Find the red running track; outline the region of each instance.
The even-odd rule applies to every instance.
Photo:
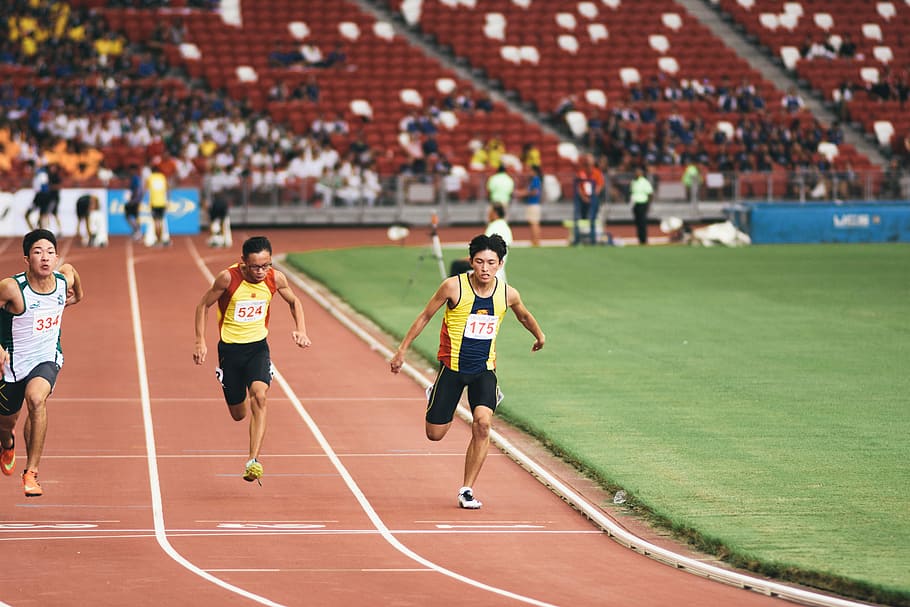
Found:
[[[478,493],[486,504],[481,511],[464,511],[455,506],[469,427],[457,421],[446,440],[434,444],[423,438],[423,389],[412,380],[389,373],[387,361],[301,292],[313,347],[303,351],[292,344],[290,317],[279,300],[272,313],[270,344],[279,375],[270,392],[269,427],[263,452],[265,471],[262,487],[240,480],[247,447],[247,422],[231,422],[214,376],[215,355],[202,366],[193,365],[193,310],[214,273],[239,258],[239,233],[233,250],[206,249],[203,237],[177,238],[168,249],[148,249],[115,237],[107,249],[84,249],[64,238],[58,248],[82,275],[87,298],[65,312],[63,332],[65,363],[49,405],[49,431],[40,475],[45,497],[25,499],[18,478],[0,478],[0,544],[5,564],[0,573],[0,603],[17,607],[69,605],[257,605],[380,606],[471,605],[649,606],[782,605],[783,601],[679,571],[620,546],[506,456],[493,449],[481,476]],[[383,231],[308,230],[268,232],[278,253],[315,247],[386,242]],[[23,268],[18,239],[0,243],[0,273],[8,275]],[[208,346],[214,352],[216,333],[212,312]],[[454,229],[445,238],[468,238]]]

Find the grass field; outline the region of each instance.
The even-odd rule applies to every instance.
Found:
[[[633,497],[631,504],[693,543],[736,564],[783,579],[803,582],[857,597],[897,605],[910,605],[910,256],[908,245],[787,245],[736,249],[669,247],[515,249],[509,257],[508,276],[548,335],[545,350],[531,354],[532,337],[510,316],[500,333],[498,373],[505,397],[500,414],[534,434],[612,488],[622,487]],[[389,246],[291,255],[288,260],[396,336],[401,336],[439,283],[439,270],[426,249]],[[438,314],[414,345],[419,352],[434,359],[440,319]],[[467,248],[447,252],[448,257],[462,256]]]

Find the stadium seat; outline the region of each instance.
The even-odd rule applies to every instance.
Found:
[[[563,34],[558,37],[558,46],[563,50],[572,54],[578,53],[579,48],[579,44],[575,36],[567,34]]]
[[[830,31],[834,27],[834,22],[833,18],[831,14],[826,12],[822,12],[813,14],[813,19],[816,26],[826,32]]]
[[[672,56],[666,56],[658,58],[658,69],[663,72],[672,75],[679,73],[680,69],[677,59]]]
[[[500,48],[500,54],[503,60],[517,65],[521,63],[521,53],[519,47],[512,45],[505,45]]]
[[[565,121],[573,135],[578,139],[588,132],[588,125],[586,116],[581,111],[571,111],[566,114]]]
[[[871,40],[882,41],[883,37],[882,31],[880,25],[877,23],[864,23],[862,26],[862,33],[864,37]]]
[[[448,111],[444,111],[439,113],[439,121],[446,129],[450,130],[454,128],[458,125],[458,120],[457,116],[454,112]]]
[[[791,71],[796,69],[797,64],[801,58],[801,56],[798,48],[794,46],[782,46],[780,49],[780,53],[781,59],[786,69],[791,70]]]
[[[778,16],[778,20],[780,27],[792,32],[796,29],[799,21],[799,16],[793,13],[788,13],[784,12]]]
[[[288,24],[289,33],[297,40],[304,40],[311,34],[310,30],[307,24],[301,21],[293,21]]]
[[[424,104],[421,95],[416,89],[410,88],[405,88],[400,91],[400,100],[407,105],[420,107]]]
[[[634,84],[640,84],[641,80],[640,74],[637,68],[633,67],[624,67],[620,69],[620,78],[624,86],[628,87]]]
[[[360,116],[369,120],[373,120],[373,111],[372,107],[368,101],[363,99],[353,99],[350,104],[350,111],[355,115]]]
[[[661,34],[651,34],[648,38],[650,47],[661,54],[665,54],[670,46],[669,41],[665,35]]]
[[[600,23],[592,23],[587,26],[589,36],[592,42],[596,43],[601,40],[607,40],[609,36],[607,27]]]
[[[873,123],[873,128],[877,139],[880,145],[884,147],[888,147],[895,132],[895,129],[892,122],[887,120],[878,120]]]
[[[776,31],[780,24],[779,19],[777,14],[769,13],[762,13],[759,18],[760,24],[765,28],[772,31]]]
[[[555,15],[556,22],[558,26],[564,29],[570,30],[574,30],[577,25],[577,21],[575,17],[572,13],[564,12],[560,12]]]
[[[879,69],[876,67],[867,67],[869,66],[860,68],[860,76],[862,81],[869,84],[875,84],[879,82]]]
[[[196,44],[190,43],[182,43],[179,47],[181,55],[186,59],[195,61],[201,59],[202,55],[200,50]]]
[[[800,2],[785,2],[783,5],[784,14],[790,15],[794,15],[798,19],[803,16],[804,13],[802,5]]]
[[[360,27],[354,22],[347,21],[339,23],[338,28],[340,34],[345,38],[352,41],[356,41],[360,36]]]
[[[896,8],[892,2],[878,2],[876,5],[876,9],[879,15],[887,21],[889,21],[896,16]]]
[[[585,93],[585,100],[593,106],[604,109],[607,107],[607,97],[604,91],[600,89],[588,89]]]
[[[538,48],[532,45],[522,45],[519,50],[521,61],[525,61],[536,66],[540,61],[540,54]]]
[[[578,161],[579,155],[579,150],[575,144],[567,142],[560,142],[557,147],[557,153],[559,157],[574,163]]]
[[[451,93],[456,89],[457,85],[456,81],[451,78],[446,77],[442,78],[438,78],[435,82],[436,88],[438,92],[444,95],[447,95]]]
[[[596,5],[592,2],[588,1],[578,3],[578,12],[584,17],[588,19],[595,19],[598,15],[598,10]]]
[[[406,23],[413,26],[420,22],[422,11],[422,0],[403,0],[400,11]]]
[[[839,152],[836,144],[829,142],[821,142],[818,146],[818,152],[824,156],[829,162],[833,162],[834,158],[837,157]]]
[[[666,12],[661,15],[661,21],[664,26],[674,31],[679,31],[682,27],[682,19],[678,13],[674,13]]]
[[[235,71],[238,80],[242,83],[258,82],[258,75],[255,69],[250,66],[242,65],[237,67]]]
[[[879,61],[884,64],[890,63],[894,58],[892,50],[889,46],[875,46],[873,49],[873,56]]]
[[[395,33],[393,26],[388,21],[376,21],[373,26],[373,34],[379,38],[390,41],[394,39]]]
[[[501,13],[487,13],[483,29],[483,33],[487,38],[497,40],[505,40],[506,19]]]

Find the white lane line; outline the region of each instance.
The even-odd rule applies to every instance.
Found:
[[[602,511],[531,458],[494,429],[490,433],[491,439],[496,446],[527,470],[532,475],[584,515],[617,542],[638,553],[686,572],[763,594],[819,607],[869,607],[864,604],[786,585],[733,571],[688,557],[651,543],[637,536],[611,519]],[[297,274],[282,264],[283,258],[276,265],[303,291],[352,332],[369,345],[371,349],[388,360],[393,356],[393,352],[364,329]],[[432,383],[412,365],[405,363],[402,370],[423,388],[427,388]],[[464,421],[471,422],[471,412],[463,405],[459,405],[457,412]]]
[[[276,366],[275,378],[332,463],[338,471],[363,510],[384,539],[398,551],[415,561],[442,574],[479,589],[525,603],[545,607],[555,607],[548,603],[486,584],[445,568],[425,558],[402,544],[388,528],[376,512],[317,425]],[[204,264],[192,240],[187,240],[192,256],[208,281],[214,281],[214,276]]]
[[[198,567],[178,553],[169,542],[164,519],[160,482],[157,465],[157,454],[148,384],[148,372],[144,353],[145,349],[143,336],[132,241],[127,241],[127,257],[126,261],[132,319],[132,325],[135,342],[136,360],[138,371],[146,449],[148,456],[148,469],[156,540],[167,555],[184,568],[217,586],[261,604],[277,607],[281,605],[266,598],[230,584],[214,576]]]

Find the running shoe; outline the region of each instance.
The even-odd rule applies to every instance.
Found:
[[[465,488],[460,491],[458,498],[459,507],[466,509],[481,509],[482,503],[473,496],[473,491],[469,488]]]
[[[15,464],[16,460],[15,455],[15,439],[13,435],[13,444],[8,448],[0,447],[0,472],[7,476],[11,476],[15,468]]]
[[[38,481],[37,472],[25,471],[22,476],[25,497],[35,497],[43,495],[43,491]]]
[[[263,466],[255,459],[250,459],[246,464],[243,479],[249,482],[258,481],[261,486],[261,478],[263,474]]]

